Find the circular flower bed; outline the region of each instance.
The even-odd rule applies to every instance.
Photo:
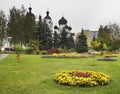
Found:
[[[105,61],[116,61],[118,59],[114,58],[118,56],[117,55],[108,53],[106,53],[105,52],[104,57],[100,58],[98,58],[98,60]]]
[[[117,59],[113,57],[104,57],[102,58],[98,58],[98,60],[105,61],[116,61]]]
[[[114,58],[118,56],[117,55],[109,54],[105,54],[104,57],[100,58],[98,58],[98,60],[105,61],[116,61],[118,59]]]
[[[109,83],[110,79],[109,75],[107,75],[103,73],[100,72],[86,71],[87,72],[83,71],[70,70],[66,70],[61,72],[56,74],[55,77],[55,82],[60,84],[72,86],[76,86],[87,87],[91,86],[90,87],[96,86],[100,86],[107,85]]]

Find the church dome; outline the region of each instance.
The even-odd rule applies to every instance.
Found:
[[[51,21],[51,17],[49,15],[49,10],[48,12],[47,10],[46,15],[44,19],[50,19]]]
[[[69,26],[68,29],[69,30],[71,31],[72,29],[73,28]]]
[[[26,16],[30,16],[34,18],[35,20],[35,16],[32,12],[32,8],[30,7],[28,8],[29,12],[27,12]]]
[[[65,25],[65,29],[68,29],[68,25]]]
[[[28,7],[30,14],[32,10],[32,9],[30,6],[29,9]]]
[[[58,24],[59,22],[59,25],[63,25],[61,24],[66,25],[67,24],[67,20],[63,17],[59,20]]]
[[[55,24],[54,29],[59,29]]]

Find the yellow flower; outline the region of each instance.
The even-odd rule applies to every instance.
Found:
[[[83,71],[69,70],[65,70],[61,72],[56,74],[55,77],[55,79],[58,83],[68,85],[75,86],[79,85],[77,86],[92,86],[105,85],[109,83],[110,79],[109,75],[107,75],[103,73],[99,72],[88,71],[86,72],[90,74],[90,76],[89,77],[85,77],[75,76],[74,73],[76,72],[80,73],[78,72],[85,72]]]
[[[55,53],[52,54],[53,57],[57,57],[59,55]]]

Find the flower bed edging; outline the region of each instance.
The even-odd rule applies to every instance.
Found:
[[[98,60],[105,61],[116,61],[117,59],[113,57],[104,57],[102,58],[98,58]]]

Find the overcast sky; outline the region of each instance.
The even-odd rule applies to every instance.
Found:
[[[101,25],[105,25],[111,23],[115,23],[120,24],[120,0],[0,0],[0,9],[4,11],[8,16],[9,12],[9,8],[10,9],[14,6],[16,6],[16,8],[20,8],[20,7],[23,3],[26,9],[27,8],[31,5],[32,8],[32,12],[38,17],[39,14],[43,16],[42,17],[46,16],[46,13],[48,7],[48,9],[51,17],[55,26],[56,23],[58,26],[58,21],[62,16],[62,14],[67,19],[68,23],[72,28],[73,29],[72,32],[80,32],[81,30],[81,28],[93,30],[98,30],[99,26]]]

